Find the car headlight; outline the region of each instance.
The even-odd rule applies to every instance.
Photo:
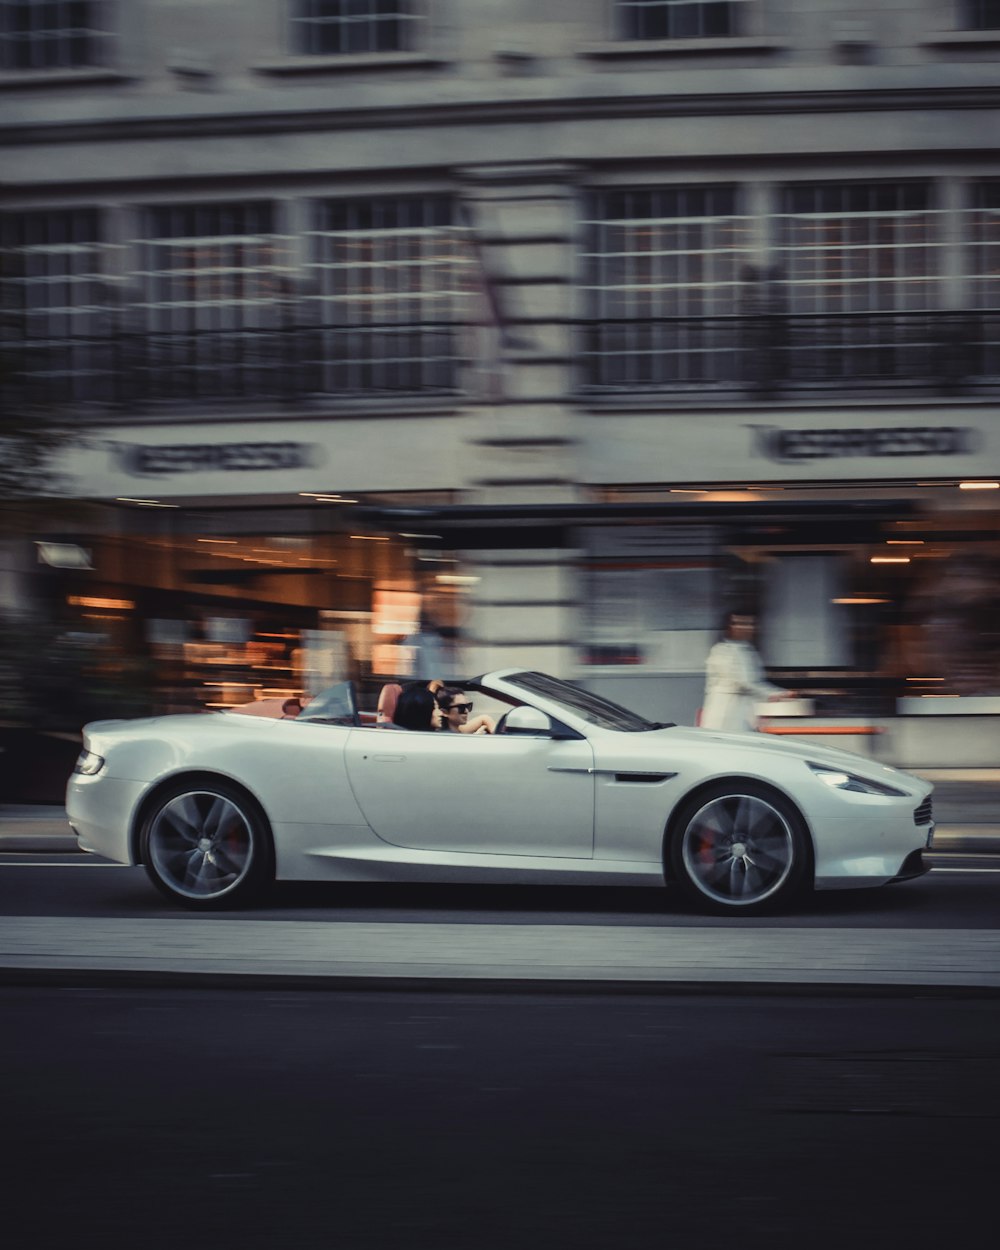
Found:
[[[896,797],[906,797],[908,792],[888,785],[855,775],[840,769],[808,762],[808,767],[821,781],[832,788],[854,792]]]
[[[73,773],[85,776],[94,776],[103,768],[105,762],[104,758],[88,750],[84,749],[79,755],[73,769]]]

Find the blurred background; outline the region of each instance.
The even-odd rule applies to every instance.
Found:
[[[85,720],[229,706],[355,679],[369,708],[384,680],[530,666],[573,679],[655,718],[692,724],[701,701],[705,658],[727,609],[753,612],[769,677],[805,696],[772,730],[838,732],[838,743],[903,765],[994,764],[1000,755],[1000,161],[1000,5],[993,0],[922,0],[862,7],[836,0],[314,0],[0,0],[0,461],[0,800],[58,802]]]

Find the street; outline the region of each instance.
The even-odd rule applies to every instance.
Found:
[[[1000,1001],[774,996],[693,998],[595,995],[311,992],[7,987],[0,990],[0,1049],[6,1146],[3,1225],[9,1246],[378,1248],[460,1246],[476,1250],[545,1247],[837,1247],[972,1245],[987,1234],[993,1203],[988,1176],[1000,1124]]]
[[[935,870],[921,878],[879,889],[815,893],[789,913],[759,918],[717,917],[698,912],[675,891],[639,888],[610,888],[279,883],[263,906],[250,912],[222,911],[199,916],[221,925],[235,920],[357,922],[636,926],[790,928],[1000,928],[1000,856],[938,856]],[[0,854],[0,915],[10,916],[187,919],[192,914],[171,904],[155,891],[142,869],[115,866],[97,857],[77,854]]]

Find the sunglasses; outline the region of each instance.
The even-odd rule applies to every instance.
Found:
[[[463,713],[470,713],[474,707],[472,701],[467,703],[454,703],[449,707],[444,709],[446,712],[451,711],[457,711]]]

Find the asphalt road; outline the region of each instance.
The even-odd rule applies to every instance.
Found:
[[[240,1250],[393,1250],[404,1248],[627,1250],[665,1245],[704,1250],[844,1250],[978,1245],[990,1239],[996,1211],[989,1175],[1000,1129],[1000,1001],[798,999],[779,995],[748,999],[463,994],[0,988],[0,1067],[5,1147],[2,1226],[9,1246]]]
[[[518,887],[285,883],[277,885],[270,900],[252,912],[204,913],[221,924],[233,919],[423,923],[649,926],[685,926],[1000,929],[1000,860],[996,857],[939,857],[939,867],[922,878],[878,889],[816,893],[789,914],[759,918],[706,916],[673,891],[640,888]],[[143,869],[116,866],[91,855],[0,855],[0,914],[11,916],[184,919],[192,914],[166,901],[151,886]]]

